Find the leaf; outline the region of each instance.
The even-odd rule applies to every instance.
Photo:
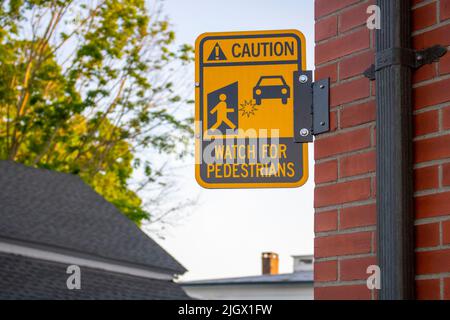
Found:
[[[149,11],[145,0],[111,0],[88,2],[80,0],[34,1],[9,0],[7,5],[0,5],[0,159],[12,159],[25,164],[78,175],[107,200],[114,204],[121,212],[138,224],[150,218],[151,212],[146,211],[142,198],[149,198],[145,190],[136,187],[136,177],[145,176],[150,187],[165,186],[166,172],[156,169],[163,165],[157,155],[182,157],[186,155],[186,137],[192,133],[191,121],[177,115],[175,111],[180,104],[188,102],[187,97],[175,94],[175,84],[166,78],[174,69],[178,73],[184,64],[191,59],[193,49],[188,44],[173,50],[174,33],[168,20],[160,17],[159,12]],[[45,33],[51,16],[59,11],[63,13],[50,35]]]

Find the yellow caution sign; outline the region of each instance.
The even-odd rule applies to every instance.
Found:
[[[306,69],[305,50],[305,39],[302,33],[296,30],[267,31],[218,33],[206,33],[198,37],[196,45],[196,178],[199,184],[206,188],[242,188],[299,187],[308,180],[308,143],[295,143],[294,138],[294,74]]]

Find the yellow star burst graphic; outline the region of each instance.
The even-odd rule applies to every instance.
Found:
[[[245,100],[241,105],[240,103],[240,107],[239,111],[241,111],[242,116],[246,116],[249,117],[256,114],[254,113],[258,110],[252,100]]]

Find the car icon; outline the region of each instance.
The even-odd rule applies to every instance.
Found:
[[[290,89],[285,80],[282,76],[261,76],[256,85],[253,89],[253,97],[257,105],[260,105],[263,99],[281,99],[283,104],[287,104],[288,100],[290,96]]]

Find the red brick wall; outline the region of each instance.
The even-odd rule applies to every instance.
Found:
[[[417,295],[418,299],[450,299],[450,54],[446,54],[440,62],[424,67],[416,72],[414,76],[414,112],[415,134],[414,142],[415,152],[415,190],[416,238],[416,279]],[[416,49],[422,49],[435,44],[450,46],[450,0],[430,1],[422,1],[414,0],[413,5],[413,44]]]
[[[315,144],[315,259],[315,299],[376,299],[376,293],[368,290],[366,286],[366,267],[376,263],[376,240],[375,113],[374,83],[367,80],[361,73],[374,61],[374,32],[368,30],[365,24],[368,17],[366,10],[375,0],[315,0],[316,22],[316,79],[327,77],[332,78],[331,99],[332,132],[317,137]],[[417,253],[417,297],[421,299],[430,298],[450,298],[450,53],[438,63],[423,67],[414,74],[415,169]],[[450,0],[412,0],[414,46],[419,49],[436,44],[450,46]]]

